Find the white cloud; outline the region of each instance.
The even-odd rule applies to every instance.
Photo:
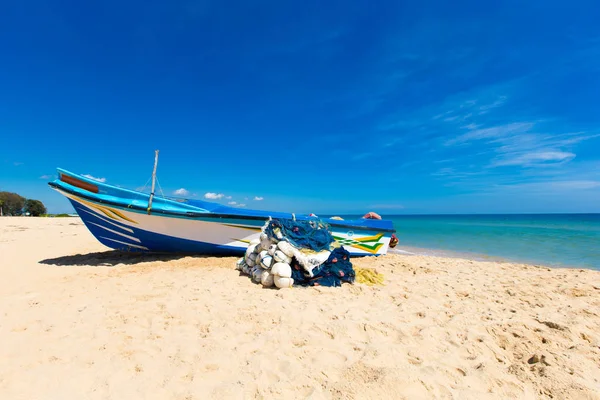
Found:
[[[81,175],[83,176],[90,179],[95,180],[102,183],[106,182],[106,178],[98,178],[93,176],[89,174],[85,174]]]
[[[600,181],[590,180],[566,180],[564,181],[556,181],[532,182],[508,185],[497,185],[492,190],[496,192],[503,190],[509,190],[530,193],[547,193],[566,192],[574,190],[586,190],[600,188]]]
[[[227,203],[230,205],[235,205],[238,203],[235,201],[231,201]]]
[[[232,196],[227,196],[224,198],[228,200],[232,199]]]
[[[486,113],[490,110],[501,106],[506,102],[507,96],[500,96],[497,100],[490,104],[483,105],[479,107],[480,113],[479,111],[479,115],[482,115]]]
[[[567,162],[573,159],[576,155],[570,152],[556,151],[539,151],[533,152],[513,155],[497,160],[492,163],[492,166],[538,165],[543,164],[558,163]]]
[[[468,131],[445,141],[445,146],[464,145],[474,142],[479,142],[481,151],[474,155],[495,154],[489,161],[486,167],[520,166],[525,167],[543,167],[561,165],[572,161],[576,156],[573,147],[581,142],[598,137],[600,135],[587,132],[555,133],[544,133],[544,126],[539,126],[543,121],[538,120],[527,122],[521,122],[502,124],[485,128],[470,124],[462,127]],[[494,108],[492,103],[489,107]]]
[[[465,143],[470,141],[488,139],[495,139],[525,133],[531,130],[535,124],[531,122],[527,122],[525,123],[512,123],[481,129],[475,129],[449,140],[445,144],[448,146]],[[473,125],[467,125],[468,127]]]
[[[451,176],[455,174],[456,174],[456,170],[454,168],[450,167],[444,167],[432,173],[431,174],[431,175],[436,176]]]
[[[173,195],[183,196],[187,196],[189,193],[189,191],[184,188],[179,188],[181,189],[178,189],[173,192],[175,194]]]
[[[52,179],[53,177],[53,175],[43,175],[38,178],[40,179]]]
[[[226,196],[223,195],[225,194],[220,194],[209,192],[204,195],[204,197],[207,199],[216,200],[221,199]]]
[[[256,201],[260,201],[264,200],[264,197],[255,196],[254,199]]]
[[[241,207],[246,207],[246,204],[239,204],[236,206]]]

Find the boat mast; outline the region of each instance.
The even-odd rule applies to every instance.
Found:
[[[150,194],[147,212],[149,216],[151,212],[152,203],[154,195],[155,189],[156,174],[158,159],[159,150],[155,150],[155,159],[152,177],[152,181],[151,194]]]

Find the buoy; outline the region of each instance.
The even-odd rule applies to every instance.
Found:
[[[247,257],[246,262],[250,267],[254,267],[256,265],[256,261],[257,255],[256,253],[252,253]]]
[[[275,244],[271,244],[269,248],[268,253],[269,254],[272,256],[274,256],[275,252],[277,249],[277,245]]]
[[[268,252],[266,250],[262,250],[257,256],[256,260],[256,264],[259,265],[261,264],[262,259],[266,256],[268,256]]]
[[[271,268],[273,264],[274,261],[272,256],[267,253],[266,255],[262,257],[260,261],[260,265],[263,269],[267,270]]]
[[[261,283],[262,276],[263,272],[265,272],[262,268],[258,267],[255,267],[252,272],[252,280],[257,283]]]
[[[236,262],[236,269],[242,271],[245,263],[245,261],[243,257]]]
[[[273,259],[277,262],[281,262],[289,264],[293,258],[289,257],[280,250],[276,250],[273,256]]]
[[[245,258],[247,261],[250,255],[250,254],[254,253],[256,248],[256,245],[250,245],[246,250],[245,254]]]
[[[268,271],[264,271],[261,278],[261,283],[263,286],[264,287],[272,287],[274,284],[274,275],[270,274]]]
[[[286,256],[290,257],[293,257],[294,255],[294,248],[290,243],[283,241],[282,241],[277,244],[277,245],[280,251],[281,250]]]
[[[279,262],[274,264],[271,269],[271,272],[273,275],[287,278],[291,278],[292,272],[291,268],[289,264]]]
[[[274,278],[274,282],[275,286],[281,289],[284,288],[289,288],[293,286],[294,281],[292,278],[288,278],[279,276],[275,276]]]

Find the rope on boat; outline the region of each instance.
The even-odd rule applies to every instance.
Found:
[[[158,176],[156,177],[156,181],[158,185],[158,187],[163,198],[165,198],[165,196],[159,181]]]

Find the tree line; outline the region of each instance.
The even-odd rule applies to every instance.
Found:
[[[8,192],[0,192],[0,204],[1,214],[5,216],[14,216],[25,215],[28,213],[33,216],[40,216],[47,213],[46,207],[44,205],[41,201],[32,199],[27,199],[16,193]]]

